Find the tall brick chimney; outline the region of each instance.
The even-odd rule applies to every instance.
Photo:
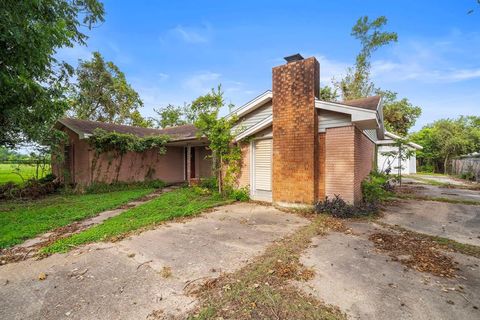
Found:
[[[272,192],[273,202],[282,206],[289,206],[301,204],[312,205],[317,201],[318,175],[318,119],[314,99],[319,97],[319,62],[313,57],[305,59],[298,54],[286,58],[287,64],[279,66],[273,68],[272,90],[273,94],[273,159]]]

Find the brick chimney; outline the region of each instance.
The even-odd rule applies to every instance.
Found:
[[[313,57],[305,59],[298,54],[286,57],[287,63],[273,68],[272,86],[273,96],[273,159],[272,192],[273,202],[282,206],[294,206],[300,204],[312,205],[317,201],[318,175],[318,121],[317,112],[315,106],[315,98],[319,96],[319,62]]]

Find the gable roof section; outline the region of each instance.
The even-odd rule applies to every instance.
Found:
[[[80,139],[85,139],[92,135],[95,129],[99,128],[109,132],[115,132],[127,134],[131,134],[142,137],[157,135],[169,135],[173,141],[196,139],[197,129],[194,125],[186,125],[161,129],[145,128],[141,127],[108,123],[95,121],[75,119],[73,118],[63,118],[58,121],[58,123],[68,128],[78,134]]]
[[[379,106],[381,100],[381,96],[379,95],[378,95],[370,97],[357,99],[344,101],[339,103],[344,105],[371,110],[377,110]]]
[[[248,102],[242,106],[233,111],[229,114],[228,113],[227,118],[234,116],[241,117],[255,110],[263,105],[267,102],[271,100],[272,100],[273,96],[272,91],[268,90],[263,93]]]
[[[381,145],[386,145],[393,144],[395,139],[402,139],[402,137],[393,133],[386,131],[385,134],[385,138],[376,142],[376,144]],[[422,146],[412,142],[408,142],[407,144],[411,147],[416,149],[418,150],[422,150],[423,148]]]

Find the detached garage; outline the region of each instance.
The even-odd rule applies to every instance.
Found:
[[[408,145],[408,149],[414,151],[413,155],[410,158],[403,161],[399,164],[399,160],[398,157],[390,156],[384,154],[386,153],[398,151],[398,149],[395,145],[395,140],[402,138],[399,136],[389,132],[385,132],[385,138],[376,142],[377,146],[377,167],[378,171],[383,172],[387,171],[389,168],[392,173],[397,172],[400,164],[401,166],[402,170],[402,174],[416,174],[416,150],[424,149],[419,145],[409,141]]]

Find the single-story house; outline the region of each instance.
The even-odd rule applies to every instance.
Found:
[[[320,65],[314,57],[305,59],[297,54],[285,58],[287,63],[273,68],[272,89],[263,93],[231,113],[240,119],[234,129],[237,134],[234,142],[240,145],[243,156],[238,186],[249,188],[252,199],[272,202],[280,206],[294,206],[311,205],[320,200],[338,195],[350,203],[357,203],[362,199],[361,182],[374,167],[375,155],[375,142],[384,139],[383,110],[381,96],[342,102],[328,102],[319,100],[320,78]],[[65,150],[66,168],[70,174],[72,182],[86,184],[96,181],[132,181],[155,178],[171,182],[187,181],[211,175],[211,159],[205,157],[209,152],[205,139],[197,137],[195,128],[190,125],[157,130],[70,119],[61,119],[56,126],[69,134],[70,142]],[[169,134],[172,138],[168,144],[166,155],[160,155],[153,150],[139,154],[132,153],[125,156],[121,164],[103,154],[96,167],[96,171],[92,173],[89,165],[94,153],[85,140],[97,126],[105,130],[131,133],[142,136],[154,134]],[[122,166],[114,178],[111,167]]]
[[[376,141],[377,147],[377,171],[383,172],[390,170],[392,174],[396,174],[401,165],[401,174],[416,174],[416,150],[420,150],[424,148],[417,144],[412,142],[408,142],[406,146],[407,150],[413,151],[411,156],[407,159],[402,159],[399,164],[398,148],[395,144],[396,139],[401,139],[401,137],[397,135],[390,132],[386,131],[383,139]]]

